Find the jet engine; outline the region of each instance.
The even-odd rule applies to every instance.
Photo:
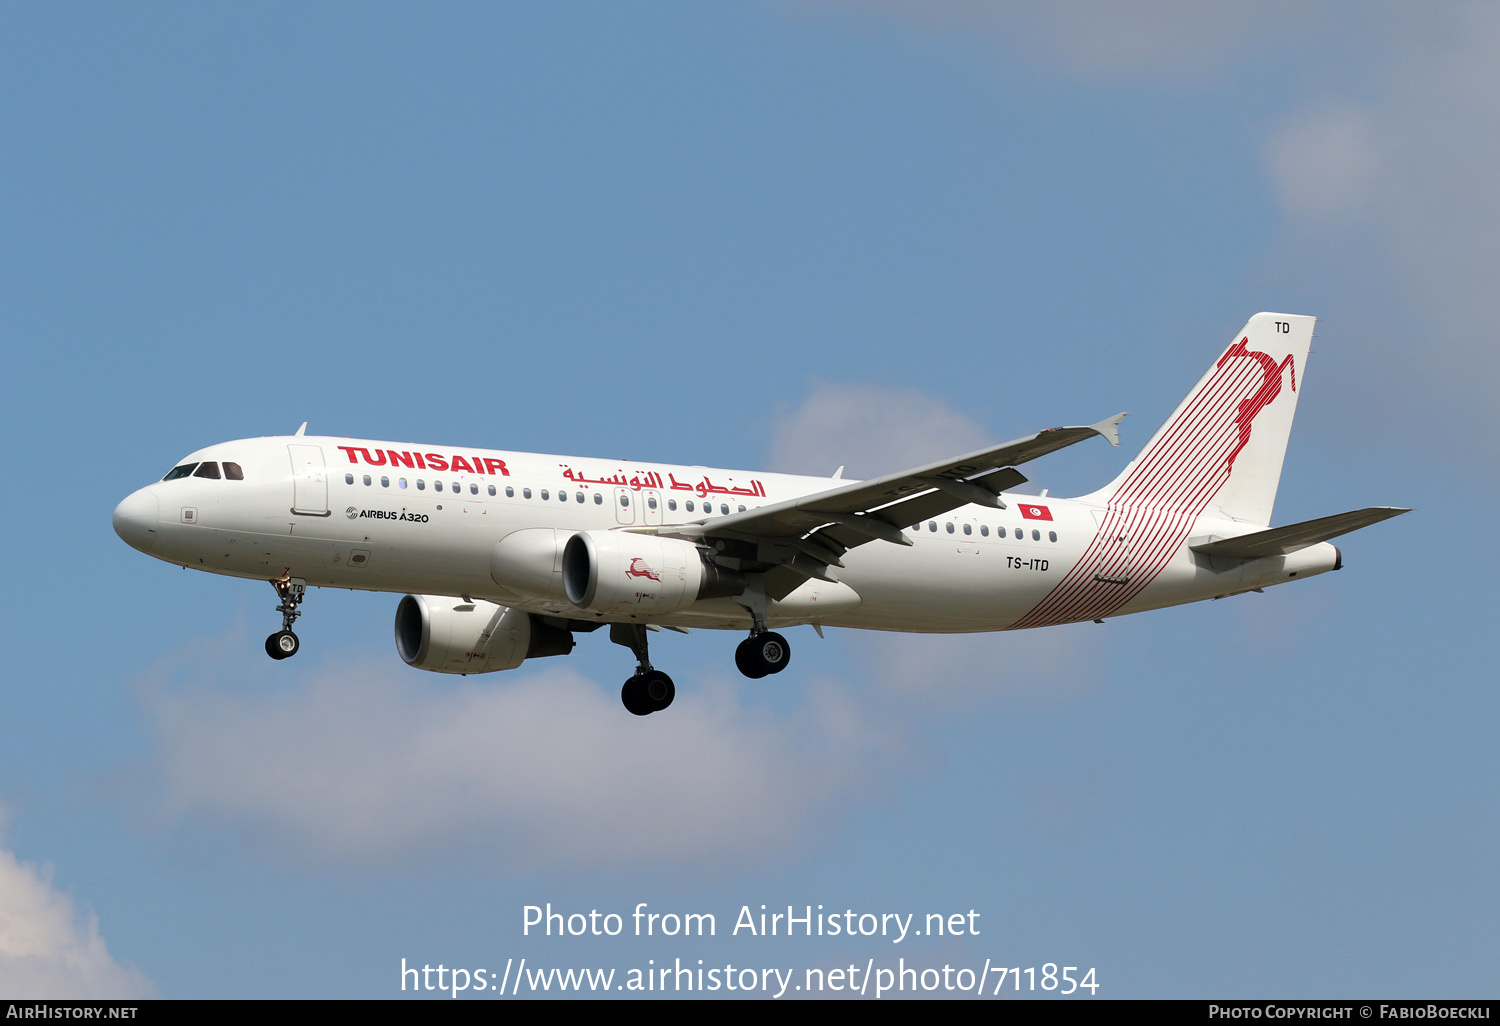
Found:
[[[679,610],[700,599],[737,595],[744,591],[745,581],[740,573],[706,562],[696,545],[681,540],[626,532],[590,531],[576,534],[565,545],[562,562],[563,585],[568,601],[579,607],[603,613],[626,614],[655,614]]]
[[[408,665],[429,671],[464,674],[490,672],[517,668],[525,659],[568,654],[574,646],[571,631],[551,625],[525,612],[482,600],[469,601],[441,596],[406,595],[398,605],[395,620],[395,636],[398,653]]]

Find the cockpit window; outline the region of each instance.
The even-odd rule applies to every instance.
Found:
[[[195,463],[190,463],[174,467],[163,479],[163,481],[169,481],[189,476],[199,464]]]
[[[218,463],[210,461],[201,464],[193,476],[199,478],[220,479],[220,472]]]
[[[244,476],[241,467],[237,463],[231,462],[223,462],[224,478],[228,480],[243,480]]]

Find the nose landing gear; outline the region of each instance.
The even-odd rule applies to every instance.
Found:
[[[300,647],[300,641],[291,628],[300,614],[299,607],[305,595],[306,580],[292,578],[271,581],[282,603],[276,607],[283,617],[282,630],[269,636],[265,643],[266,652],[272,658],[278,660],[288,658],[296,654]]]

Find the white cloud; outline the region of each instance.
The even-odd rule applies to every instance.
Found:
[[[1170,79],[1197,78],[1266,52],[1277,37],[1297,37],[1326,14],[1326,8],[1286,0],[1139,0],[1128,4],[1107,0],[1053,0],[1045,5],[1016,0],[830,0],[835,7],[886,14],[939,31],[990,35],[1013,53],[1047,63],[1057,63],[1074,74],[1089,77],[1149,76]]]
[[[145,698],[156,729],[168,809],[178,814],[205,814],[270,832],[295,848],[332,858],[384,859],[458,844],[478,846],[513,861],[605,865],[642,861],[686,862],[748,858],[783,849],[806,821],[870,771],[874,757],[890,740],[837,685],[807,682],[802,707],[782,715],[745,708],[727,681],[698,682],[669,712],[635,720],[623,711],[615,688],[601,688],[561,665],[503,679],[415,681],[402,667],[373,665],[315,669],[299,692],[271,696],[200,683],[175,692],[153,688]]]
[[[1348,214],[1364,209],[1371,199],[1380,168],[1369,113],[1344,103],[1328,102],[1300,111],[1280,127],[1267,146],[1266,161],[1282,207],[1293,216],[1320,218]]]
[[[845,464],[847,477],[862,478],[899,470],[979,448],[991,439],[980,424],[922,392],[862,384],[827,384],[819,384],[798,408],[778,416],[770,446],[770,467],[781,472],[826,475]]]
[[[1290,227],[1306,229],[1307,263],[1333,268],[1373,256],[1414,314],[1417,336],[1394,333],[1382,340],[1385,385],[1395,401],[1404,399],[1418,383],[1436,389],[1435,415],[1489,419],[1488,409],[1500,379],[1500,356],[1491,341],[1500,307],[1500,115],[1500,7],[1470,4],[1421,9],[1421,15],[1393,21],[1369,55],[1369,80],[1344,86],[1367,94],[1358,104],[1336,94],[1314,99],[1284,120],[1267,151],[1267,165]]]
[[[13,998],[32,999],[105,998],[127,999],[153,996],[155,990],[141,972],[121,966],[111,958],[93,915],[79,916],[69,896],[53,888],[49,870],[19,861],[13,852],[0,848],[0,994]]]

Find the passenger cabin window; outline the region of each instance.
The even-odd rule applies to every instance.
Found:
[[[434,490],[439,492],[443,492],[443,484],[440,480],[434,482]],[[419,482],[419,489],[421,486],[421,482]]]
[[[494,496],[498,493],[495,485],[492,484],[488,486],[488,493],[490,496]]]
[[[603,503],[603,498],[602,493],[594,493],[593,500],[596,505],[599,505]]]
[[[425,490],[425,483],[424,479],[417,479],[416,484],[418,490]]]
[[[549,489],[543,489],[539,492],[541,500],[549,500],[550,498]]]
[[[237,463],[231,462],[223,462],[224,477],[228,480],[243,480],[243,472],[241,468]]]
[[[980,531],[982,536],[988,537],[990,533],[987,525],[981,525]]]
[[[668,509],[675,512],[677,509],[677,503],[675,499],[668,498],[667,503]]]
[[[966,535],[972,535],[972,526],[967,523],[963,525],[963,533]]]
[[[173,480],[189,476],[199,464],[191,463],[178,466],[172,469],[162,480],[167,481]]]
[[[363,484],[368,487],[372,485],[372,479],[370,475],[366,474],[367,475],[363,475]]]
[[[470,488],[471,494],[477,495],[479,492],[478,483],[471,483]],[[493,494],[493,488],[492,491]]]
[[[506,486],[505,493],[507,498],[514,498],[514,491],[513,486]]]
[[[350,473],[346,473],[345,478],[346,484],[351,485],[354,483],[354,476]]]
[[[1032,533],[1032,539],[1035,541],[1040,541],[1040,531],[1033,528]]]
[[[1055,543],[1057,542],[1057,533],[1054,531],[1049,531],[1049,541]]]
[[[203,462],[193,476],[197,477],[209,479],[220,479],[220,474],[219,467],[217,462]]]
[[[585,495],[581,492],[577,492],[575,495],[576,502],[581,504],[585,502]]]

